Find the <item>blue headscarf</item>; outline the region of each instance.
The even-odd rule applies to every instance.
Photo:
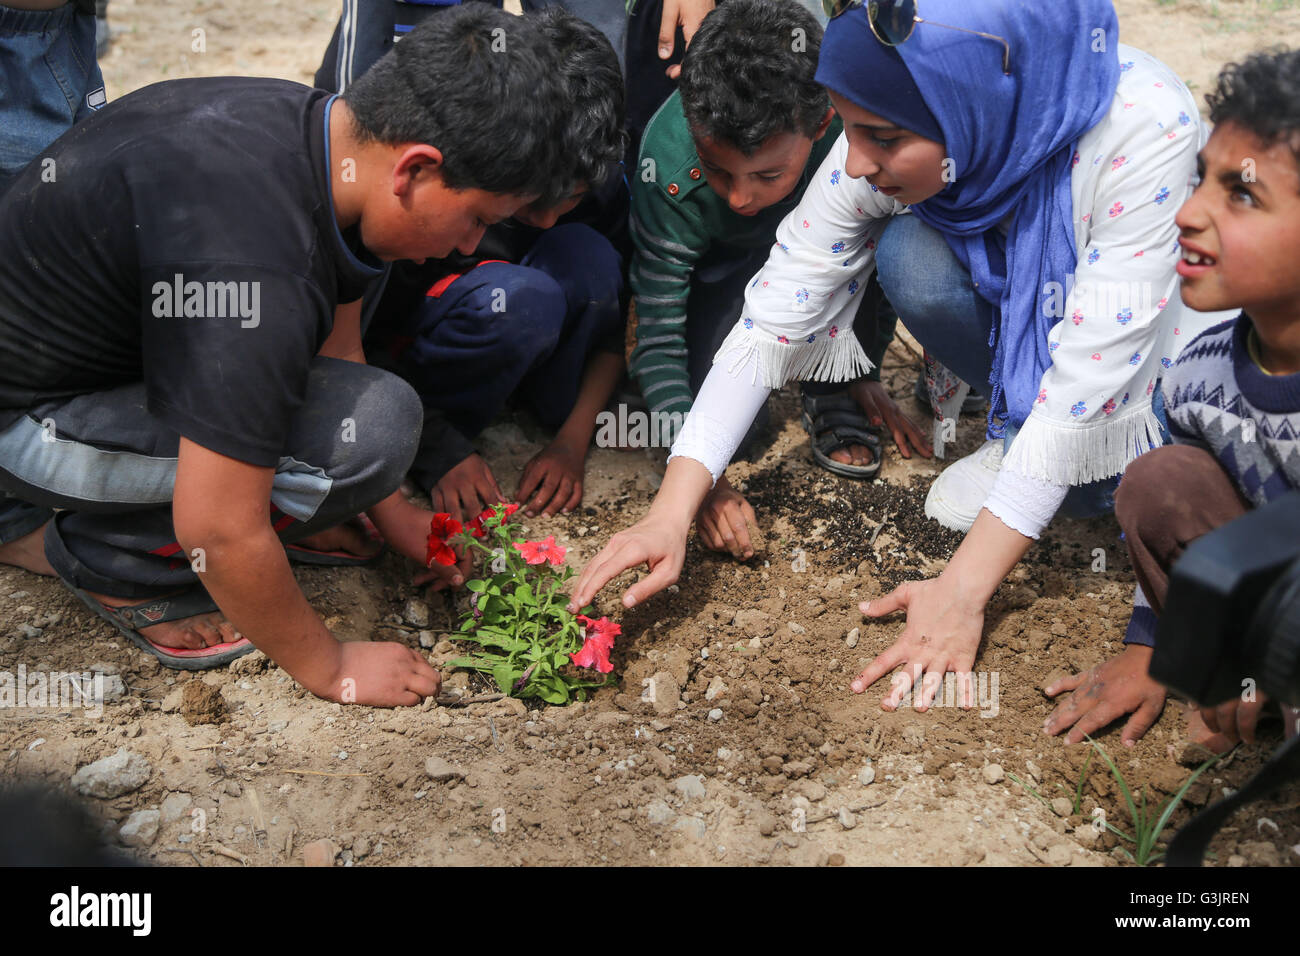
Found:
[[[864,5],[853,9],[830,22],[821,46],[816,81],[864,108],[928,138],[937,122],[955,178],[939,194],[912,207],[913,214],[942,233],[958,258],[970,271],[978,293],[993,306],[990,437],[1002,437],[1006,418],[1019,427],[1029,415],[1044,372],[1051,363],[1046,336],[1058,318],[1042,306],[1052,282],[1067,290],[1077,263],[1071,183],[1073,144],[1108,112],[1119,80],[1118,22],[1110,0],[919,0],[917,14],[925,20],[1001,36],[1010,43],[1010,77],[1002,73],[1003,48],[1000,42],[920,22],[906,42],[891,50],[872,35]],[[1006,218],[1010,227],[1006,237],[995,227]]]

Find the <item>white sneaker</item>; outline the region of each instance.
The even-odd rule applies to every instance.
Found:
[[[1003,440],[988,440],[975,452],[955,462],[943,471],[932,484],[925,503],[924,512],[927,517],[932,518],[948,529],[964,533],[969,530],[992,490],[1003,459]]]

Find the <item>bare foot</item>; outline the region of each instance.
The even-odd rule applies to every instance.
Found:
[[[47,524],[19,539],[0,545],[0,564],[7,564],[19,567],[39,575],[54,576],[55,572],[45,556],[43,539],[48,522]]]
[[[359,522],[352,520],[307,537],[296,540],[292,544],[306,549],[330,553],[338,551],[364,558],[373,557],[383,547],[382,543],[371,538]]]
[[[139,628],[139,633],[155,644],[166,647],[196,650],[220,644],[234,643],[243,637],[230,622],[219,612],[209,612],[190,617]],[[138,599],[104,595],[87,592],[92,597],[108,607],[122,607],[143,603]],[[167,597],[160,597],[159,601],[165,601]]]
[[[845,448],[841,448],[831,452],[829,457],[838,462],[858,466],[870,465],[876,459],[870,448],[860,445],[850,445]]]

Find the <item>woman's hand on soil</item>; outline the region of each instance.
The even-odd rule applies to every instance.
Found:
[[[755,551],[749,530],[751,526],[757,530],[758,521],[753,508],[740,493],[734,490],[724,475],[718,481],[701,506],[695,518],[697,531],[704,546],[716,551],[729,551],[736,559],[745,560],[753,556]]]
[[[913,422],[900,408],[879,381],[861,380],[850,386],[850,393],[862,409],[868,420],[874,426],[886,426],[892,434],[900,453],[905,458],[910,458],[913,450],[925,457],[932,457],[933,449],[922,428]]]
[[[448,513],[454,519],[463,523],[477,515],[486,508],[497,504],[505,500],[486,461],[478,453],[472,453],[446,473],[432,490],[430,495],[434,511]]]
[[[1066,691],[1073,691],[1056,708],[1044,723],[1043,731],[1054,736],[1071,727],[1065,742],[1074,744],[1125,715],[1133,714],[1123,728],[1121,739],[1125,746],[1133,746],[1159,718],[1167,696],[1165,687],[1151,678],[1147,672],[1153,649],[1132,643],[1120,654],[1085,672],[1058,680],[1044,689],[1046,696],[1054,698]]]
[[[516,498],[530,517],[540,512],[547,517],[562,512],[567,514],[581,503],[586,454],[584,448],[576,448],[557,438],[525,464]]]
[[[384,707],[416,705],[424,698],[438,693],[441,683],[441,675],[415,650],[394,642],[344,642],[339,644],[339,658],[335,672],[324,688],[307,687],[325,700]]]
[[[634,584],[623,594],[622,604],[630,608],[676,582],[685,560],[686,534],[667,522],[651,515],[631,527],[614,535],[606,546],[582,571],[573,590],[569,610],[575,611],[591,603],[598,591],[615,577],[628,569],[645,563],[651,573]]]
[[[952,583],[942,576],[930,580],[906,582],[883,597],[860,604],[860,609],[867,617],[880,618],[899,610],[907,613],[906,626],[893,645],[875,658],[851,684],[853,692],[862,693],[874,682],[900,665],[907,665],[893,677],[891,692],[882,701],[882,708],[888,711],[897,709],[915,683],[917,690],[913,697],[915,709],[925,711],[931,706],[947,672],[952,671],[958,674],[958,705],[964,708],[975,707],[973,667],[981,638],[984,615],[984,603],[969,599]]]

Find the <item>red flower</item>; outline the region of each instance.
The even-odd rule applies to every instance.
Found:
[[[448,513],[437,513],[432,516],[427,547],[426,565],[431,567],[434,562],[447,566],[455,564],[458,556],[447,542],[447,539],[461,532],[463,528],[461,523],[452,519]]]
[[[487,508],[468,524],[474,538],[484,538],[486,531],[483,526],[486,521],[497,516],[497,508]],[[501,517],[503,522],[519,509],[519,504],[501,505],[502,510]]]
[[[597,635],[588,638],[579,652],[569,655],[573,663],[577,666],[586,668],[595,667],[599,673],[608,673],[613,670],[613,666],[609,659],[610,648],[604,645]]]
[[[557,566],[563,564],[566,549],[556,545],[553,534],[543,541],[537,542],[515,542],[512,546],[521,553],[528,565],[538,565],[548,561],[553,565]]]
[[[597,621],[579,614],[576,619],[581,622],[587,631],[583,647],[577,653],[569,655],[575,665],[581,667],[595,667],[601,673],[609,673],[614,669],[608,655],[613,648],[614,640],[621,632],[621,626],[603,617]]]
[[[609,621],[605,616],[598,620],[593,620],[583,615],[577,615],[576,618],[587,630],[588,637],[594,635],[612,647],[615,638],[621,634],[621,626],[614,622]]]

